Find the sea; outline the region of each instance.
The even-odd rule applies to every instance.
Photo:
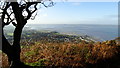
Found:
[[[43,31],[56,31],[62,34],[77,35],[87,35],[93,37],[97,39],[99,39],[99,41],[112,40],[118,37],[118,25],[105,25],[91,24],[28,24],[24,27],[29,27],[31,29]]]

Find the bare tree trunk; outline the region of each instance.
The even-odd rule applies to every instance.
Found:
[[[11,68],[21,67],[20,68],[25,67],[25,66],[20,60],[20,54],[21,50],[20,46],[20,42],[22,30],[26,22],[24,21],[24,17],[22,15],[22,11],[20,11],[19,4],[16,2],[12,2],[11,5],[16,19],[17,23],[17,25],[14,31],[14,37],[13,35],[14,42],[13,40],[13,45],[10,45],[10,44],[5,37],[3,33],[2,36],[3,36],[2,39],[3,43],[2,41],[3,45],[2,43],[3,47],[3,52],[6,53],[9,59],[9,61],[11,64]]]
[[[19,6],[17,2],[12,2],[11,4],[13,11],[14,12],[17,23],[17,25],[14,31],[14,36],[13,37],[14,39],[12,47],[13,51],[14,56],[13,54],[14,58],[13,60],[12,58],[13,62],[13,67],[16,66],[14,67],[18,66],[22,66],[23,65],[20,60],[20,54],[21,50],[20,46],[20,42],[22,30],[24,26],[23,22],[24,23],[25,23],[24,18],[22,15],[22,10],[21,12]]]
[[[14,41],[12,46],[5,37],[3,31],[2,34],[2,43],[3,47],[2,45],[2,51],[7,54],[9,63],[11,67],[11,68],[15,68],[19,66],[21,68],[26,66],[20,61],[20,54],[21,50],[20,45],[20,39],[22,31],[22,28],[20,28],[16,27],[14,33]]]
[[[22,30],[22,28],[17,28],[16,26],[14,33],[14,41],[12,47],[12,48],[14,52],[13,51],[14,55],[13,54],[14,58],[13,61],[15,64],[20,62],[20,54],[21,50],[20,45],[20,41]]]
[[[3,17],[2,21],[3,20],[4,25],[9,25],[10,24],[12,20],[9,22],[9,18],[8,18],[8,22],[6,23],[7,22],[4,23],[5,14],[9,16],[7,17],[11,17],[10,16],[7,11],[7,10],[11,5],[14,14],[15,16],[16,23],[12,22],[12,23],[15,27],[13,38],[14,42],[13,40],[13,45],[10,44],[5,37],[3,33],[2,35],[4,36],[2,37],[3,43],[3,52],[6,53],[9,59],[9,62],[13,61],[12,62],[12,66],[10,67],[15,68],[19,66],[19,68],[27,67],[29,66],[24,65],[20,60],[20,54],[21,50],[20,46],[20,42],[22,31],[22,30],[24,26],[27,22],[28,19],[30,19],[31,15],[37,10],[36,5],[37,7],[37,3],[36,2],[32,3],[25,3],[28,5],[21,7],[20,8],[20,4],[17,3],[19,2],[10,2],[12,3],[7,3],[6,8],[3,10],[5,11],[2,16]],[[27,15],[29,16],[25,17],[22,15],[23,11],[24,8],[27,12],[29,14]],[[36,9],[32,11],[30,10],[29,9],[30,6],[33,5],[34,3],[34,8]]]
[[[2,43],[3,47],[2,45],[2,51],[7,54],[8,58],[9,64],[11,63],[13,51],[12,52],[12,47],[7,40],[3,34],[3,31],[2,34]]]

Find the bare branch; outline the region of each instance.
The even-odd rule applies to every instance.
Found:
[[[50,7],[54,6],[55,3],[51,0],[48,1],[51,2],[47,5],[46,5],[44,0],[41,4],[45,7],[47,8]]]
[[[2,15],[2,20],[3,26],[2,24],[3,28],[6,24],[4,21],[5,16],[6,14],[9,18],[8,12],[7,14],[7,10],[10,6],[9,2],[7,2],[6,5],[7,6],[3,9],[1,10],[3,10]],[[10,24],[8,22],[8,18],[7,20],[7,24]]]
[[[35,15],[30,18],[33,20],[34,20],[37,14],[37,12]]]
[[[18,25],[14,22],[12,22],[13,26],[17,27],[16,26]]]
[[[33,14],[37,9],[37,4],[34,5],[35,10],[31,12]]]
[[[26,10],[28,14],[26,19],[25,20],[31,19],[30,18],[32,15],[37,9],[37,7],[36,7],[38,3],[39,2],[32,2],[31,4],[29,1],[27,7],[26,5]],[[29,11],[29,7],[32,5],[34,5],[35,10],[31,11],[30,9]]]

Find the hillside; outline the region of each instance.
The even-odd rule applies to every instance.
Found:
[[[49,67],[54,66],[61,67],[65,66],[69,67],[92,68],[120,68],[120,49],[119,38],[114,39],[116,40],[102,41],[104,42],[92,41],[94,40],[90,37],[88,36],[84,36],[66,35],[60,34],[57,32],[56,31],[52,32],[41,32],[37,31],[37,32],[33,30],[29,30],[27,33],[27,31],[23,32],[22,36],[21,47],[22,51],[21,52],[21,60],[27,65],[34,66],[38,68],[41,66],[47,66]],[[7,56],[3,53],[2,57],[3,67],[4,68],[8,67],[7,58]],[[7,38],[12,44],[12,34],[10,33],[6,34]]]

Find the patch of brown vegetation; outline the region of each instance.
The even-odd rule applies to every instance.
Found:
[[[105,41],[107,42],[104,42],[100,43],[102,42],[90,43],[81,42],[79,43],[71,43],[73,42],[66,43],[68,42],[62,43],[54,43],[46,42],[48,43],[44,42],[37,42],[33,45],[29,46],[24,46],[22,49],[21,56],[21,60],[25,63],[34,63],[39,62],[37,63],[41,62],[41,58],[43,60],[45,60],[41,63],[44,63],[45,66],[77,66],[81,67],[86,68],[89,66],[93,66],[93,68],[96,68],[101,65],[105,63],[105,65],[106,63],[105,68],[107,64],[107,67],[109,68],[112,64],[113,68],[114,66],[119,67],[119,64],[116,64],[120,62],[118,57],[120,56],[120,54],[119,56],[120,51],[119,47],[120,45],[115,43],[114,41],[114,43],[110,41]],[[3,53],[3,66],[4,66],[8,65],[4,63],[8,62],[7,61],[6,57]]]

